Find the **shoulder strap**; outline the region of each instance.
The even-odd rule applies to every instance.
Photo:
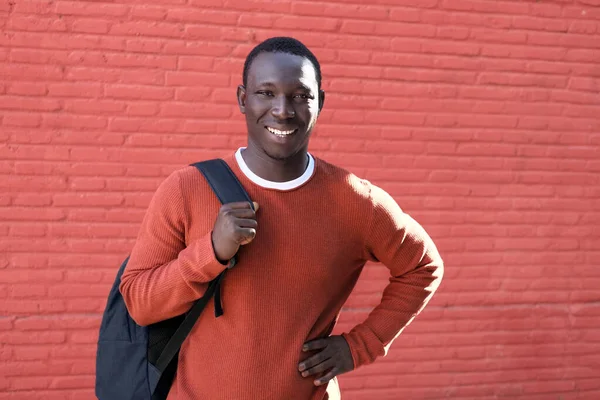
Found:
[[[222,204],[244,201],[252,203],[251,199],[242,186],[225,161],[221,159],[214,159],[193,164],[204,176],[214,192]]]
[[[217,317],[223,314],[220,299],[220,285],[226,270],[209,283],[207,290],[203,296],[197,300],[187,314],[184,320],[167,343],[156,364],[156,368],[162,373],[177,354],[181,346],[192,329],[206,305],[209,301],[211,297],[215,296],[215,316]],[[224,160],[220,159],[214,159],[193,164],[203,175],[222,204],[234,202],[247,201],[253,206],[249,196]],[[231,260],[229,269],[236,263],[236,256]]]

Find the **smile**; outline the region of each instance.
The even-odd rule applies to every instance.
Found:
[[[288,136],[296,132],[297,130],[298,129],[288,130],[284,131],[269,127],[266,127],[267,130],[271,133],[277,136],[282,137]]]

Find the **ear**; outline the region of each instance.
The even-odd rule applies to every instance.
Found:
[[[237,89],[237,99],[239,108],[241,113],[245,114],[246,91],[246,90],[243,85],[239,85]]]
[[[319,90],[319,113],[320,113],[323,107],[325,99],[325,93],[323,90]]]

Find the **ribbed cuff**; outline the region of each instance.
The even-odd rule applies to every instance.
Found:
[[[180,252],[178,257],[179,267],[182,277],[187,281],[197,283],[206,283],[211,281],[228,267],[220,263],[216,258],[213,247],[211,237],[212,233],[210,232],[191,244],[187,248]]]
[[[371,364],[376,358],[385,354],[385,351],[379,339],[366,327],[359,325],[353,329],[350,333],[343,333],[342,335],[347,342],[349,346],[353,360],[355,369],[365,365]]]

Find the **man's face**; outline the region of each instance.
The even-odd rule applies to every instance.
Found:
[[[240,86],[238,90],[238,101],[241,113],[245,114],[250,144],[273,159],[282,160],[288,159],[307,147],[311,132],[316,122],[324,96],[319,90],[314,65],[307,59],[300,56],[283,53],[273,53],[265,52],[259,54],[252,62],[249,68],[246,87]]]

